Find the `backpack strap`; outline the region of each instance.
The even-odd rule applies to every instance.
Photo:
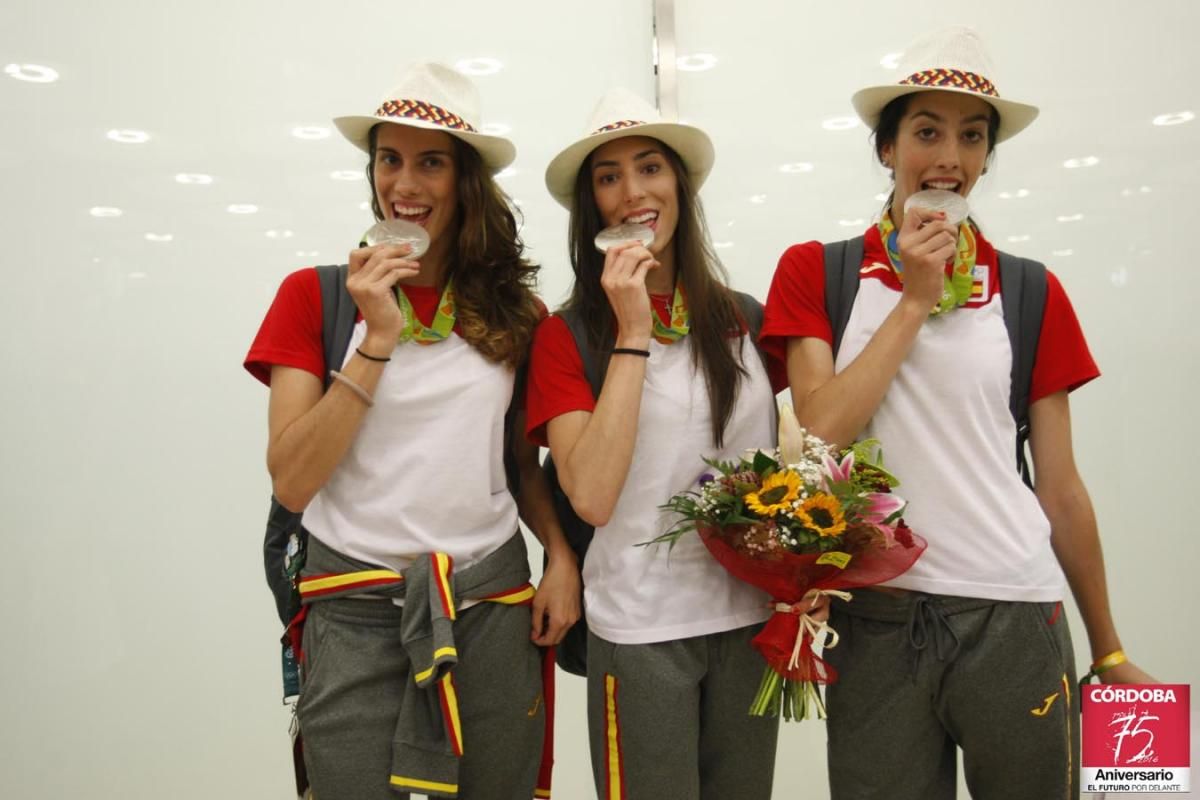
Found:
[[[836,359],[845,329],[848,323],[858,289],[861,264],[864,252],[864,236],[860,236],[846,240],[824,244],[825,300],[825,308],[831,325],[833,354]]]
[[[759,338],[764,318],[764,307],[756,298],[747,293],[736,291],[731,291],[748,332],[765,370],[770,377],[770,368],[766,352],[762,349],[759,343]],[[774,406],[775,427],[778,427],[778,407],[777,402]]]
[[[357,319],[357,308],[346,287],[348,264],[319,266],[315,268],[318,273],[321,291],[323,330],[323,349],[325,364],[324,386],[327,390],[332,379],[329,375],[330,370],[339,368],[347,351]]]
[[[1023,481],[1032,489],[1032,478],[1026,454],[1026,443],[1030,434],[1029,411],[1029,395],[1047,294],[1047,278],[1044,264],[997,251],[1003,312],[1012,350],[1012,367],[1010,379],[1010,411],[1017,425],[1016,463]]]

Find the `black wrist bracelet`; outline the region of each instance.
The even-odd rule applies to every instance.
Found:
[[[370,355],[361,350],[361,348],[356,347],[356,353],[364,358],[374,362],[383,363],[388,362],[392,359],[389,357],[378,357]]]
[[[650,358],[650,351],[646,350],[631,348],[615,348],[611,351],[613,355],[623,354],[639,356],[645,358]]]

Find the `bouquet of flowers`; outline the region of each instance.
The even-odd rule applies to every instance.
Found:
[[[785,405],[780,416],[779,449],[750,451],[735,462],[705,461],[716,471],[701,476],[699,490],[676,495],[663,507],[681,516],[674,528],[652,542],[674,544],[681,536],[696,530],[713,556],[730,574],[770,593],[774,613],[753,643],[768,663],[750,714],[776,717],[782,709],[786,719],[806,719],[811,705],[819,719],[827,716],[817,685],[835,682],[837,673],[816,654],[814,646],[836,647],[838,633],[807,613],[822,594],[851,600],[846,589],[878,584],[904,573],[924,551],[926,543],[903,523],[904,500],[890,491],[899,483],[883,468],[880,448],[874,440],[858,442],[841,452],[800,428],[791,408]]]

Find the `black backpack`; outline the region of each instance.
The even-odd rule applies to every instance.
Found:
[[[263,546],[264,566],[267,584],[273,595],[278,616],[285,629],[300,610],[300,599],[296,579],[304,562],[308,533],[302,526],[302,512],[294,512],[284,507],[272,495]],[[329,365],[339,363],[348,348],[356,321],[357,309],[345,286],[349,265],[327,265],[317,267],[321,293],[323,320],[323,350],[326,368],[324,387],[327,391],[332,379],[328,376]],[[285,701],[299,694],[300,682],[298,664],[286,633],[282,641],[282,664]]]
[[[300,610],[301,606],[298,588],[298,577],[305,560],[308,532],[302,525],[302,512],[294,512],[285,508],[272,495],[263,546],[264,565],[267,584],[273,595],[278,615],[285,629]],[[349,345],[357,319],[357,308],[346,287],[348,265],[316,266],[320,285],[323,321],[322,338],[326,372],[324,387],[327,391],[331,382],[328,371],[342,362]],[[299,694],[300,680],[298,665],[286,630],[282,640],[282,664],[285,701]],[[515,496],[518,491],[519,475],[510,450],[505,447],[505,468],[510,490]],[[505,419],[505,442],[509,441],[514,424],[515,404],[510,403]],[[518,373],[514,386],[514,397],[522,390],[524,367]]]
[[[1010,410],[1017,425],[1016,454],[1017,469],[1026,485],[1032,488],[1032,479],[1026,454],[1026,445],[1030,431],[1028,412],[1030,388],[1047,293],[1046,267],[1041,263],[997,251],[1004,319],[1013,354],[1011,375]],[[864,243],[863,236],[824,245],[825,285],[825,305],[833,333],[833,352],[836,357],[858,290]]]
[[[548,453],[543,462],[543,469],[551,491],[554,507],[568,543],[576,555],[581,570],[595,529],[576,514],[558,481],[556,468]],[[567,324],[582,359],[584,370],[594,398],[598,398],[604,379],[608,361],[608,352],[591,347],[582,315],[572,309],[555,312]],[[563,639],[556,647],[556,661],[563,670],[576,675],[587,676],[587,628],[586,611],[582,612],[579,620],[568,630]],[[753,342],[757,342],[763,319],[762,305],[749,294],[733,291],[734,296]]]

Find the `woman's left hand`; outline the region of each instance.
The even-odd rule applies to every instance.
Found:
[[[581,616],[581,581],[578,567],[573,557],[560,556],[549,560],[532,602],[532,629],[531,638],[534,644],[545,647],[556,645],[562,640],[568,630]]]

